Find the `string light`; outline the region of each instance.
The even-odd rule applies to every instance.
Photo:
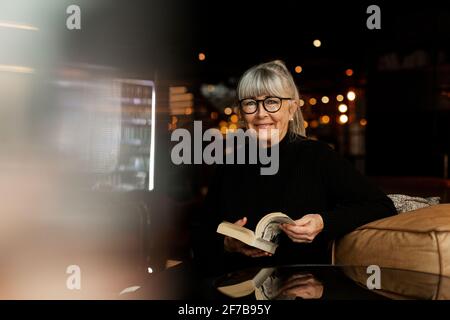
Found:
[[[354,91],[349,91],[347,94],[347,99],[350,101],[354,101],[356,97],[356,95]]]
[[[338,106],[338,110],[342,113],[343,113],[347,112],[348,108],[347,105],[343,104],[341,104]]]
[[[320,122],[324,124],[328,124],[330,121],[330,117],[327,115],[323,115],[322,117],[321,115]]]
[[[339,117],[339,122],[342,124],[344,124],[348,122],[348,116],[344,114],[340,116]]]

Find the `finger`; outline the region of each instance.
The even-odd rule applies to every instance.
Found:
[[[244,226],[247,222],[247,217],[243,217],[242,219],[237,220],[234,224],[241,226]]]
[[[300,281],[293,283],[287,283],[287,284],[283,286],[282,291],[295,290],[293,289],[301,290],[301,289],[306,287],[306,288],[310,286],[310,285],[306,283],[303,283]]]
[[[285,295],[299,297],[305,299],[309,299],[313,296],[312,295],[310,291],[310,288],[306,287],[304,288],[297,288],[289,289],[284,291]]]
[[[256,258],[257,257],[264,257],[269,255],[266,253],[256,253],[251,256]]]
[[[305,239],[301,239],[291,238],[292,241],[296,243],[312,243],[312,240]]]
[[[270,253],[257,249],[256,249],[252,251],[252,256],[255,257],[260,257],[272,255]]]
[[[291,281],[290,281],[286,284],[285,289],[293,289],[291,288],[310,286],[314,285],[315,279],[311,277],[312,278],[302,279],[298,279]]]
[[[301,238],[294,236],[288,236],[293,242],[298,243],[310,243],[314,240],[311,238],[303,237]]]
[[[272,254],[256,248],[252,248],[246,247],[247,248],[243,248],[243,250],[245,253],[245,255],[252,257],[256,257],[271,256]]]
[[[312,219],[311,215],[308,214],[297,220],[295,222],[296,225],[301,226],[305,225],[311,222],[312,220]]]
[[[300,233],[294,232],[290,230],[284,230],[284,231],[288,237],[303,240],[312,240],[313,238],[313,232],[312,234],[310,230],[306,231],[308,232]]]
[[[295,280],[300,279],[305,279],[303,280],[311,279],[315,279],[313,275],[310,273],[301,273],[293,275],[288,279],[288,283]]]
[[[285,225],[287,226],[282,226],[282,230],[284,230],[297,234],[301,235],[302,234],[307,234],[311,232],[312,231],[312,227],[310,226],[300,226],[294,225],[296,226],[290,225]]]
[[[261,253],[261,250],[253,248],[251,248],[247,246],[246,246],[244,247],[243,247],[241,251],[246,255],[249,256],[251,256]]]

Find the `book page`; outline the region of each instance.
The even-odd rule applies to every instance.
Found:
[[[237,277],[233,274],[233,281],[230,285],[226,282],[217,288],[220,292],[228,296],[236,298],[237,297],[241,297],[246,296],[254,292],[255,288],[260,287],[266,279],[276,268],[263,268],[255,275],[254,275],[252,279],[245,280],[239,279],[239,273],[237,273]],[[239,281],[236,284],[235,281]]]
[[[277,297],[283,284],[282,280],[274,274],[270,274],[264,281],[261,285],[255,289],[255,296],[257,300],[271,300]]]
[[[262,218],[258,223],[255,231],[255,235],[257,238],[261,238],[268,241],[273,241],[278,235],[281,231],[279,227],[279,223],[286,223],[295,225],[295,222],[288,216],[280,212],[275,212],[267,215]]]
[[[255,235],[253,231],[244,227],[239,226],[235,224],[228,222],[221,222],[217,228],[217,232],[226,236],[228,236],[234,238],[243,242],[249,245],[253,245],[255,241]]]
[[[254,292],[255,288],[252,280],[248,280],[243,282],[232,285],[218,287],[217,289],[222,293],[226,295],[234,298],[246,296]]]

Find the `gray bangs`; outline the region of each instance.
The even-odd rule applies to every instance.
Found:
[[[240,99],[251,98],[268,95],[270,96],[287,97],[290,90],[289,85],[283,83],[283,79],[274,71],[266,69],[260,68],[253,68],[244,74],[239,83],[238,88],[238,98]]]

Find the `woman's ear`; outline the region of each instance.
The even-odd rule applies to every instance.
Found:
[[[292,100],[291,103],[289,110],[289,113],[290,119],[294,116],[295,112],[300,108],[300,105],[299,100]]]

